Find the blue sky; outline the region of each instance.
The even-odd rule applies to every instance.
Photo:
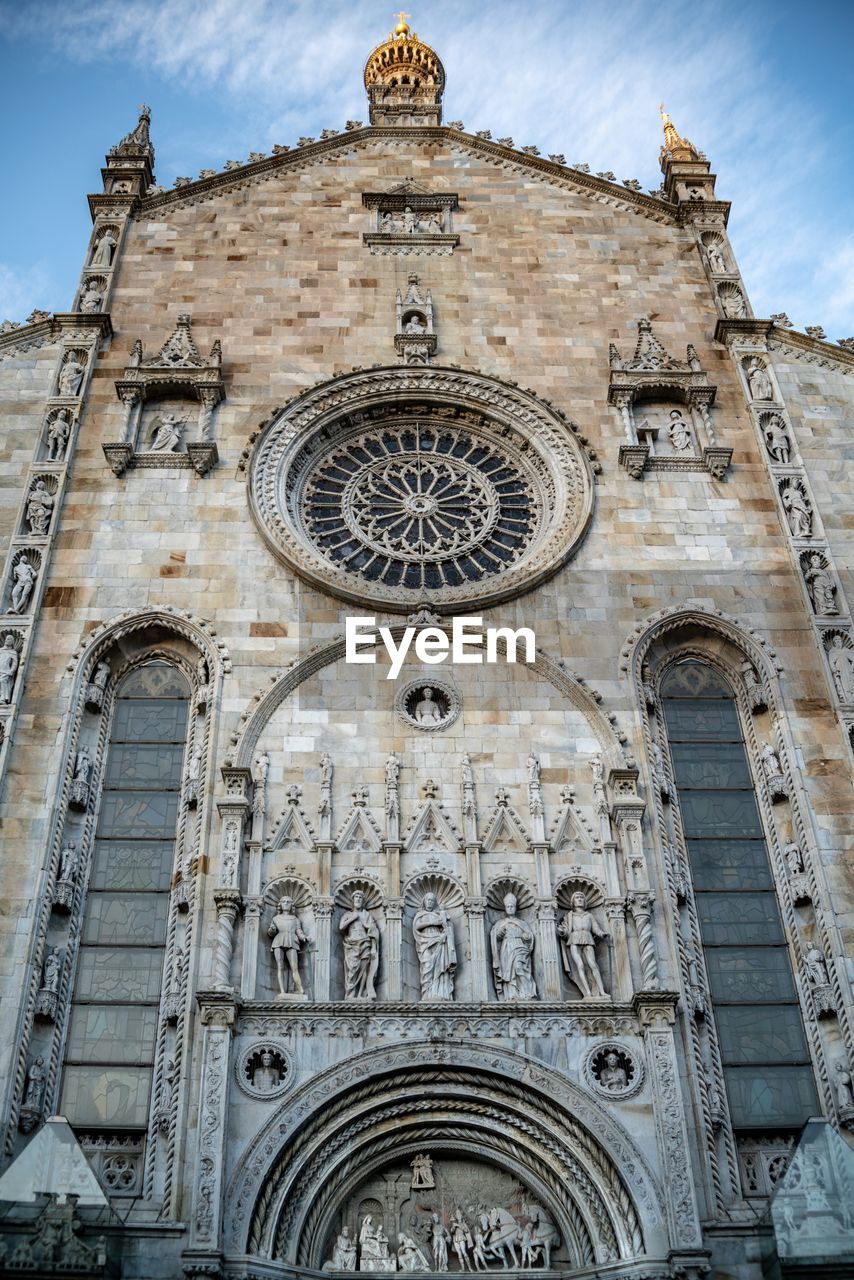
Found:
[[[785,310],[798,327],[821,323],[831,339],[854,335],[854,118],[851,107],[854,4],[846,0],[661,3],[650,0],[558,0],[540,3],[425,0],[412,9],[411,25],[440,53],[448,73],[444,116],[552,153],[658,187],[659,101],[664,100],[678,128],[707,153],[718,176],[718,194],[734,203],[729,232],[757,315]],[[70,305],[88,234],[87,191],[98,190],[104,152],[133,126],[141,101],[152,105],[158,181],[163,185],[282,143],[368,115],[360,76],[366,56],[392,26],[392,6],[365,0],[92,0],[0,0],[0,111],[5,199],[0,204],[0,318],[22,320],[33,307],[62,311]]]

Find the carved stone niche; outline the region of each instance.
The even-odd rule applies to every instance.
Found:
[[[77,311],[92,315],[103,310],[106,292],[108,287],[108,280],[105,276],[93,274],[86,274],[81,283],[77,303]]]
[[[292,1060],[284,1047],[274,1040],[252,1041],[235,1057],[235,1078],[242,1091],[252,1098],[263,1100],[272,1100],[281,1096],[291,1087],[294,1079],[294,1070]]]
[[[835,628],[823,631],[822,642],[839,701],[846,704],[854,704],[854,639],[848,630]]]
[[[200,475],[206,474],[218,461],[218,449],[212,437],[213,411],[225,396],[221,366],[222,358],[220,342],[216,339],[206,360],[201,357],[192,337],[190,315],[181,314],[174,331],[156,355],[144,359],[141,341],[134,344],[130,363],[116,384],[117,395],[124,406],[124,423],[121,441],[103,445],[105,455],[115,475],[121,475],[130,466],[163,467],[190,466]],[[148,402],[166,402],[172,399],[182,406],[188,401],[198,403],[196,414],[196,438],[183,442],[184,431],[188,429],[189,414],[181,418],[173,408],[165,409],[157,422],[143,412]]]
[[[513,875],[506,875],[493,879],[485,888],[489,950],[495,949],[495,956],[490,954],[488,962],[492,970],[492,983],[498,1001],[515,1002],[537,999],[537,955],[534,942],[535,928],[532,918],[535,898],[532,888],[525,880]],[[501,927],[510,917],[522,923],[517,927],[511,925],[513,932],[493,940],[493,930]],[[509,966],[504,964],[502,952],[506,949],[516,952]],[[527,965],[518,957],[526,952],[518,945],[524,940],[527,946]],[[516,904],[507,902],[512,897]]]
[[[400,256],[435,254],[446,256],[451,254],[461,238],[452,231],[452,212],[458,208],[458,193],[433,193],[413,182],[405,182],[384,193],[364,193],[362,198],[364,208],[371,210],[372,229],[363,235],[363,241],[373,254]]]
[[[42,562],[42,554],[37,548],[21,548],[13,554],[10,569],[10,573],[3,599],[3,610],[8,613],[23,616],[31,613],[33,608],[33,598]]]
[[[398,715],[410,726],[428,732],[446,729],[454,722],[460,713],[462,706],[459,694],[448,682],[429,677],[409,682],[396,694],[394,705]]]
[[[264,957],[259,970],[259,992],[267,991],[259,997],[286,1002],[307,1002],[313,988],[311,962],[316,940],[313,887],[297,876],[287,875],[276,878],[267,885],[263,894],[261,941]],[[291,967],[291,958],[295,960],[296,972]]]
[[[638,1093],[643,1083],[644,1073],[641,1055],[630,1052],[625,1045],[615,1041],[606,1041],[592,1047],[586,1055],[583,1065],[583,1074],[585,1082],[592,1091],[602,1097],[623,1101]]]
[[[414,273],[409,276],[407,291],[405,297],[399,289],[396,295],[396,325],[395,348],[405,364],[427,365],[437,346],[437,337],[434,331],[432,294],[429,290],[421,291],[419,277]]]
[[[633,478],[640,479],[645,470],[707,470],[717,479],[722,479],[731,463],[732,450],[718,445],[709,410],[714,402],[717,388],[709,382],[692,345],[687,346],[686,360],[680,361],[668,354],[654,333],[648,318],[638,321],[638,335],[634,355],[625,361],[612,343],[609,349],[610,373],[608,399],[621,413],[627,443],[620,447],[619,462]]]
[[[557,906],[557,929],[564,979],[565,999],[575,1000],[588,998],[609,1000],[614,978],[609,947],[609,925],[602,920],[605,895],[604,887],[594,879],[574,869],[555,884],[555,895]],[[585,970],[584,978],[591,990],[591,997],[587,996],[578,980],[578,976],[574,967],[568,939],[568,917],[576,905],[581,909],[590,913],[593,918],[594,953],[605,995],[597,993],[589,971]],[[585,906],[580,908],[580,904],[574,904],[573,900],[577,894],[584,894]]]

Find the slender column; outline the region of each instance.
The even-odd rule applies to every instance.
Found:
[[[386,987],[389,1000],[401,1000],[403,988],[402,959],[401,953],[402,931],[403,899],[396,897],[386,899],[385,910],[386,925],[384,941],[384,967],[386,979]]]
[[[487,956],[485,929],[485,919],[486,901],[480,897],[468,897],[465,903],[465,914],[468,928],[472,975],[472,998],[476,1001],[485,1001],[489,999],[488,971],[491,963]]]
[[[197,1177],[193,1193],[192,1217],[190,1227],[191,1247],[214,1251],[219,1248],[222,1211],[222,1195],[225,1165],[225,1135],[228,1100],[230,1044],[236,1015],[236,1007],[233,1001],[213,993],[201,993],[199,997],[201,1018],[204,1029],[202,1052],[202,1071],[197,1142],[198,1146]]]
[[[316,899],[314,905],[314,914],[316,935],[315,940],[313,989],[315,1000],[326,1001],[331,998],[331,977],[332,923],[334,904],[334,899],[328,895]]]
[[[137,426],[138,408],[141,403],[141,392],[136,389],[122,392],[121,399],[124,409],[124,414],[122,432],[122,442],[131,446],[135,445],[135,439]]]
[[[329,842],[317,842],[318,874],[319,893],[324,896],[330,896],[332,888],[332,868],[333,844]]]
[[[227,767],[221,771],[226,787],[227,798],[217,805],[222,822],[220,873],[219,879],[222,887],[239,888],[240,863],[244,826],[249,813],[249,788],[251,784],[251,774],[248,769]],[[249,893],[257,893],[260,889],[249,886]]]
[[[254,999],[256,991],[258,954],[261,915],[263,902],[260,897],[246,899],[244,910],[244,930],[241,984],[241,995],[243,999]]]
[[[536,892],[539,898],[547,898],[551,896],[552,890],[549,861],[549,848],[546,843],[532,845],[534,858],[536,885]]]
[[[604,907],[611,941],[610,951],[612,959],[611,994],[613,1000],[628,1000],[634,992],[629,957],[625,907],[623,899],[607,900]]]
[[[397,842],[383,841],[383,849],[385,860],[385,870],[386,892],[388,897],[395,898],[400,894],[400,859],[402,846]]]
[[[644,991],[653,991],[658,989],[659,983],[657,961],[651,917],[652,907],[652,895],[641,893],[632,893],[629,897],[629,906],[636,928],[639,945],[643,987]]]
[[[479,897],[482,890],[480,858],[481,854],[480,844],[475,843],[466,845],[465,851],[467,883],[468,893],[474,897]]]
[[[213,969],[213,982],[215,990],[232,991],[231,966],[233,952],[235,924],[240,905],[240,893],[235,889],[219,889],[214,891],[214,897],[217,913],[217,932],[215,946]]]
[[[556,923],[556,901],[552,898],[538,902],[536,912],[536,927],[537,943],[543,971],[543,982],[542,999],[547,1000],[561,1000],[560,962]]]

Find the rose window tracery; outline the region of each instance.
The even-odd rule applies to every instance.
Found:
[[[507,452],[465,430],[446,428],[437,430],[421,423],[392,430],[360,434],[326,456],[310,471],[302,491],[301,506],[305,530],[330,560],[384,585],[429,590],[456,587],[499,573],[523,553],[539,523],[539,501],[532,479]]]
[[[592,510],[592,473],[571,424],[532,394],[484,375],[435,367],[358,370],[311,389],[296,399],[267,426],[253,454],[248,476],[251,510],[270,548],[306,581],[347,600],[405,614],[430,602],[447,614],[508,599],[550,577],[571,555],[584,533]]]

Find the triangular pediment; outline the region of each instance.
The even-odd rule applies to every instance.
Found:
[[[380,852],[382,845],[382,836],[374,819],[367,809],[361,806],[354,806],[347,815],[335,839],[335,844],[340,852],[355,855],[363,855]]]
[[[389,188],[387,194],[394,195],[404,195],[408,194],[417,195],[429,195],[431,193],[427,187],[411,179],[406,179],[398,184]]]
[[[529,834],[517,811],[511,805],[498,805],[493,811],[487,823],[481,845],[486,852],[506,854],[527,852],[531,842]]]
[[[460,848],[461,842],[450,821],[439,804],[431,798],[426,800],[414,816],[404,836],[404,844],[409,853],[452,853]]]
[[[549,835],[549,843],[554,852],[566,856],[580,850],[588,852],[594,848],[594,841],[589,826],[573,802],[565,801],[555,819]]]
[[[282,815],[281,820],[273,835],[271,846],[272,850],[280,850],[287,853],[313,852],[315,845],[314,833],[303,812],[295,805],[289,805]]]

